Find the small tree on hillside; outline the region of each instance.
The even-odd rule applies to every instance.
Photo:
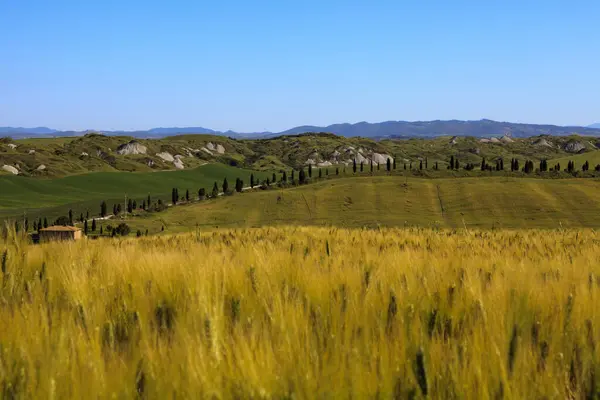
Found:
[[[308,167],[308,176],[312,178],[312,164],[309,164]]]
[[[87,235],[88,233],[88,222],[86,219],[84,222],[84,234]]]
[[[287,182],[287,175],[286,171],[283,171],[282,177],[281,181],[283,182]]]
[[[386,167],[387,171],[390,172],[391,170],[391,159],[389,158],[387,158]]]
[[[353,162],[353,173],[356,173],[357,169],[356,159],[354,157]]]
[[[450,159],[450,161],[448,169],[453,169],[454,167],[454,156],[452,155]]]
[[[459,161],[458,159],[455,159],[455,164],[454,166],[456,170],[458,170],[460,166]]]
[[[79,221],[82,223],[84,222],[84,217],[82,212],[80,215]]]
[[[203,200],[204,199],[206,195],[206,191],[205,188],[200,188],[198,191],[198,196],[199,200]]]
[[[301,168],[299,174],[299,182],[300,184],[304,184],[306,181],[305,173],[303,168]]]
[[[44,217],[43,226],[45,228],[49,227],[48,226],[48,222],[46,217]]]
[[[69,209],[68,216],[69,221],[69,225],[73,226],[73,213],[71,209]]]
[[[43,228],[43,224],[41,216],[38,220],[38,225],[37,223],[38,231],[39,233],[39,230]]]
[[[223,184],[222,185],[223,193],[228,193],[228,183],[227,178],[224,178]]]
[[[394,156],[393,161],[393,169],[396,170],[396,156]]]
[[[217,196],[218,198],[219,191],[218,186],[216,181],[215,181],[213,186],[212,193],[212,197],[216,198]]]
[[[131,214],[133,211],[133,202],[130,198],[128,201],[127,208],[127,212]]]
[[[255,184],[254,176],[255,175],[251,174],[250,179],[250,187],[253,188],[254,188]]]
[[[272,179],[271,179],[273,183],[276,183],[277,179],[276,178],[276,174],[274,173],[272,173]]]
[[[191,201],[190,200],[190,196],[189,189],[186,189],[185,197],[187,202]]]
[[[336,176],[340,175],[339,174],[339,167],[336,167]]]
[[[295,180],[295,171],[296,170],[292,169],[291,174],[291,182],[293,183]]]
[[[318,174],[319,179],[322,178],[322,168],[319,168],[319,176]]]
[[[172,192],[171,201],[173,205],[176,205],[179,199],[178,190],[177,188],[172,188]]]
[[[426,156],[425,161],[425,169],[428,169],[428,159]]]
[[[422,170],[423,168],[423,162],[424,161],[420,160],[419,169]]]
[[[370,158],[370,173],[372,174],[374,169],[373,162],[372,158],[371,160]]]
[[[95,219],[92,219],[92,223],[91,228],[92,232],[95,232],[97,227],[97,224]]]
[[[364,170],[364,163],[362,160],[360,163],[360,172],[363,172]]]
[[[135,200],[133,200],[133,209],[136,210],[137,210],[137,201]]]

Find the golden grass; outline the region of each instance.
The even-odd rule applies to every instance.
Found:
[[[33,246],[13,237],[0,242],[0,259],[5,253],[0,294],[0,398],[130,398],[139,395],[149,398],[423,398],[425,391],[430,398],[583,398],[598,394],[600,322],[600,235],[593,230],[541,231],[463,231],[412,229],[350,230],[319,228],[265,228],[219,231],[132,240],[103,240]]]

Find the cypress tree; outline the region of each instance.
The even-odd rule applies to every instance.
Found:
[[[453,169],[455,164],[454,163],[454,156],[452,155],[450,159],[449,169]]]
[[[356,160],[354,157],[353,162],[353,173],[356,173],[357,169]]]
[[[151,206],[151,198],[149,194],[147,197],[146,206],[149,207]]]
[[[393,159],[393,169],[396,170],[396,155]]]
[[[91,228],[92,232],[95,232],[97,227],[96,220],[94,219],[92,219],[92,223]]]
[[[79,220],[80,222],[84,222],[83,212],[82,214],[81,212]]]
[[[377,163],[377,169],[379,172],[380,168],[380,163]]]
[[[389,158],[387,158],[386,167],[388,172],[392,171],[391,170],[391,159]]]
[[[48,222],[46,217],[44,217],[43,227],[46,228],[48,227]]]
[[[136,210],[137,210],[137,201],[135,200],[133,200],[133,209]]]
[[[33,225],[33,230],[34,232],[38,230],[37,225],[37,220],[34,220]]]
[[[323,169],[319,168],[319,176],[317,177],[322,178],[322,170]]]
[[[370,163],[370,172],[373,173],[373,161],[371,158]]]
[[[274,172],[272,175],[272,182],[275,183],[276,183],[277,179],[276,180],[276,175]]]
[[[486,165],[485,158],[482,158],[481,166],[481,170],[484,171],[486,169]]]
[[[40,229],[42,229],[43,226],[42,219],[43,218],[39,217],[37,226],[38,228],[38,233]]]
[[[440,169],[438,167],[438,163],[436,160],[435,165],[435,170],[436,170]]]
[[[421,159],[420,162],[419,169],[422,170],[423,168],[423,162]]]
[[[69,221],[69,225],[73,226],[73,213],[71,209],[69,209],[68,215]]]
[[[215,180],[214,185],[212,191],[212,197],[217,197],[219,193],[219,191],[218,186],[216,181]]]
[[[24,225],[24,231],[27,232],[28,232],[29,228],[29,223],[28,218],[25,218]]]
[[[189,203],[190,199],[189,189],[186,189],[186,193],[185,195],[187,203],[188,201]]]
[[[206,195],[206,191],[205,188],[200,188],[198,191],[198,196],[199,200],[203,200],[204,199]]]
[[[128,200],[127,209],[128,213],[132,213],[133,211],[133,203],[131,199]]]
[[[407,168],[407,166],[405,162],[403,165],[404,166],[404,170],[408,169]]]
[[[86,219],[84,222],[84,234],[87,235],[88,233],[88,222]]]
[[[286,171],[283,171],[282,180],[282,182],[287,182],[287,175]]]
[[[340,175],[339,174],[339,167],[336,167],[336,176]]]
[[[142,210],[145,210],[146,208],[146,200],[144,199],[142,203],[142,207],[141,205]]]
[[[299,174],[299,182],[300,184],[304,184],[306,179],[304,170],[305,169],[301,168]]]
[[[428,169],[428,159],[426,156],[425,161],[425,169]]]
[[[296,170],[292,169],[291,174],[291,178],[292,184],[295,180],[295,171]]]
[[[308,167],[308,173],[309,177],[313,178],[312,177],[312,164],[309,164]]]
[[[228,191],[228,183],[227,178],[226,179],[225,177],[222,185],[223,193],[225,193],[225,195]]]
[[[255,183],[254,179],[254,175],[252,174],[251,173],[250,180],[250,187],[253,188],[254,188]]]
[[[360,166],[360,172],[363,172],[364,170],[364,163],[365,162],[361,161]]]
[[[330,175],[329,174],[328,169],[327,167],[325,171],[326,171],[326,176]]]
[[[504,168],[503,159],[500,159],[500,170],[502,170],[503,172]]]
[[[457,159],[455,159],[455,169],[458,170],[460,165],[459,162],[459,160]]]
[[[103,235],[103,228],[101,225],[100,230],[100,235]]]

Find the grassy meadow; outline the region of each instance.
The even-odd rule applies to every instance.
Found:
[[[0,176],[0,218],[26,213],[31,217],[45,216],[56,217],[66,214],[71,207],[77,215],[89,210],[91,215],[97,215],[100,210],[100,204],[104,199],[110,204],[117,202],[123,203],[125,195],[141,202],[149,194],[155,199],[160,198],[165,201],[170,201],[172,187],[188,188],[192,194],[197,196],[198,189],[204,187],[209,193],[216,181],[220,186],[226,177],[232,187],[238,177],[244,180],[245,184],[249,186],[250,176],[253,172],[256,178],[264,179],[271,177],[270,173],[242,169],[215,163],[188,170],[174,171],[140,172],[98,172],[51,179],[38,179],[16,176]],[[184,189],[181,195],[186,194]]]
[[[600,227],[600,181],[595,179],[541,179],[508,177],[446,178],[433,179],[397,176],[365,176],[326,180],[314,184],[292,188],[261,191],[173,207],[162,213],[147,214],[142,212],[136,217],[126,219],[134,232],[138,229],[152,233],[161,232],[163,226],[166,233],[190,231],[197,228],[212,229],[219,227],[254,227],[284,225],[332,226],[356,228],[385,226],[390,227],[418,226],[425,227],[529,228]],[[102,224],[116,224],[113,220]]]
[[[599,395],[600,291],[600,236],[595,230],[510,230],[358,229],[281,227],[225,230],[118,240],[103,239],[32,246],[13,234],[0,241],[2,264],[0,297],[0,397],[5,398],[231,398],[382,398],[484,399],[595,398]]]

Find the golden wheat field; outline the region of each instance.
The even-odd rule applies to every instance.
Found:
[[[600,234],[592,230],[459,231],[415,229],[352,230],[296,227],[231,230],[123,240],[104,240],[30,245],[12,234],[1,242],[2,276],[0,295],[0,381],[2,398],[199,398],[342,399],[346,398],[523,399],[597,398],[600,390]]]

